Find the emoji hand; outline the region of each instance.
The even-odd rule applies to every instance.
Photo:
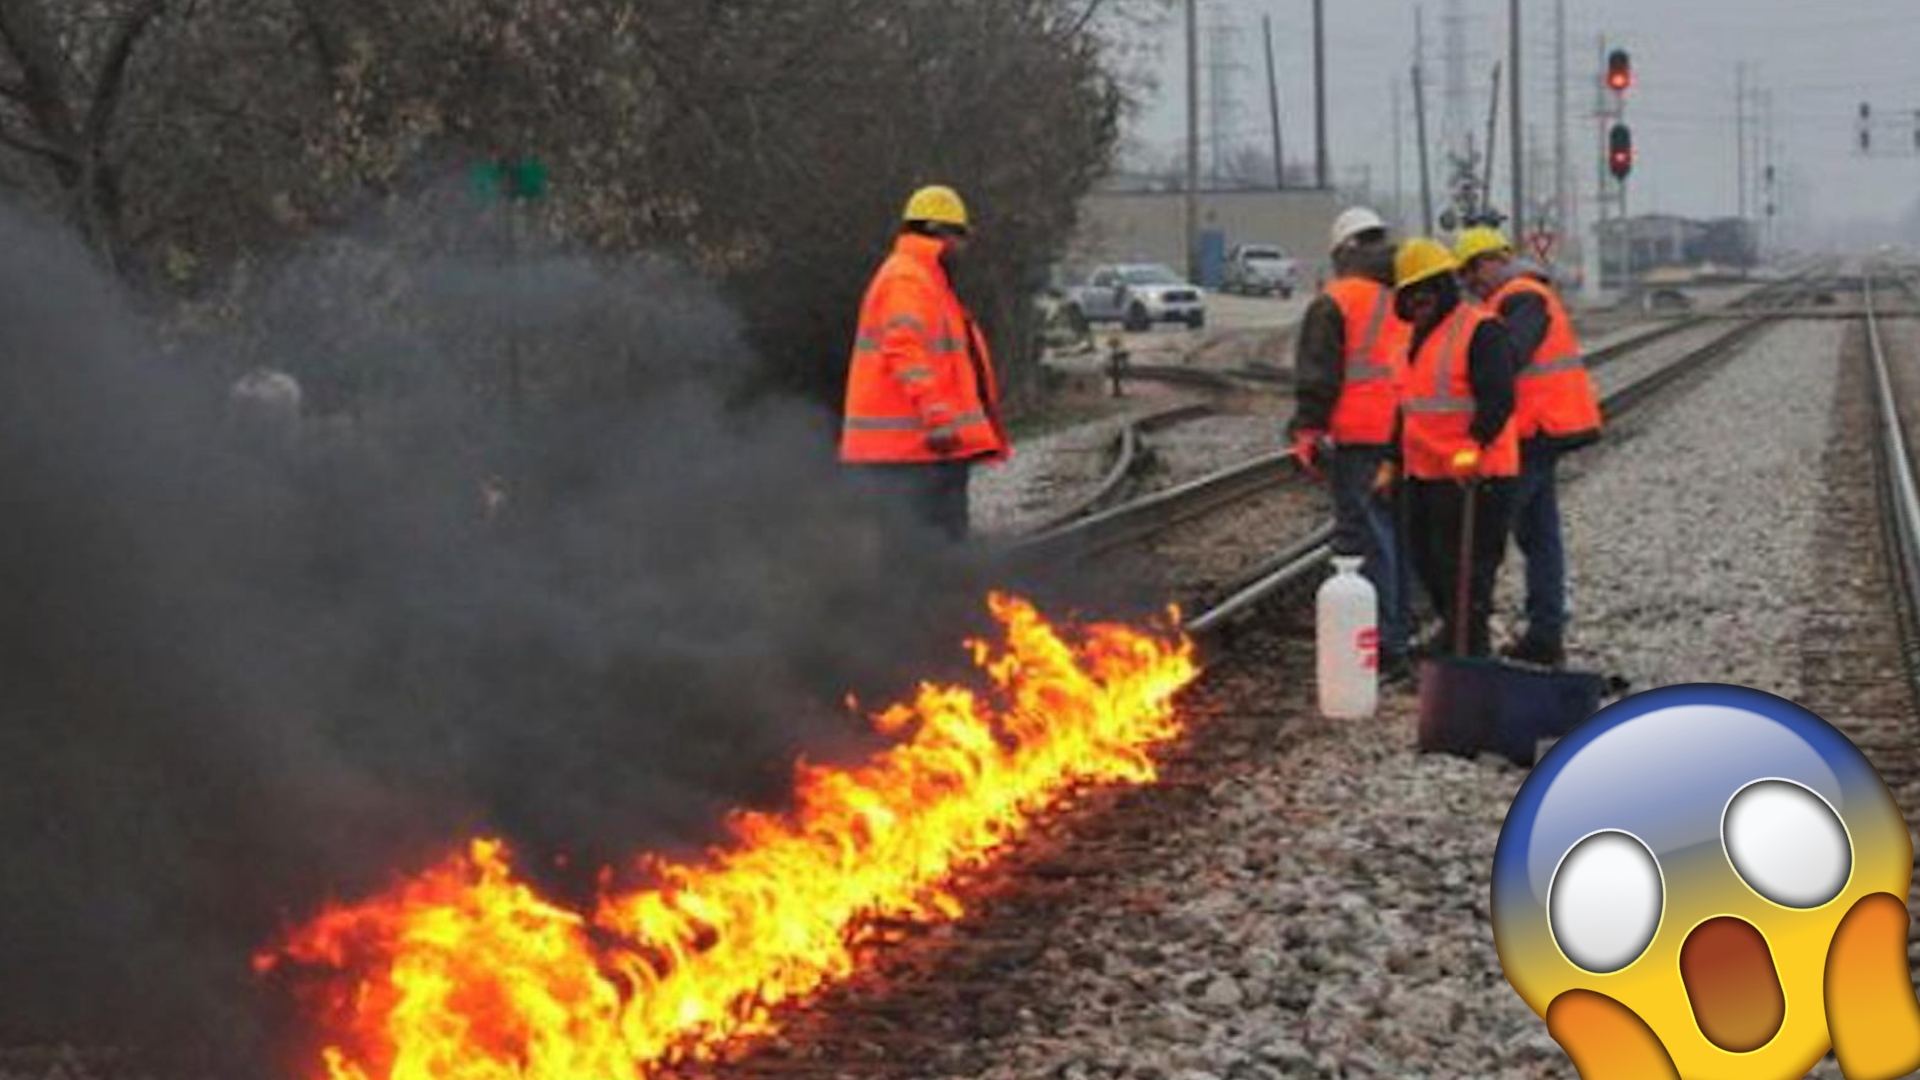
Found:
[[[1656,1035],[1639,1016],[1613,999],[1591,990],[1568,990],[1553,1001],[1546,1015],[1549,1032],[1575,1065],[1582,1080],[1680,1080],[1676,1065]]]
[[[1827,957],[1824,981],[1827,1020],[1836,1059],[1846,1080],[1893,1080],[1920,1069],[1920,1002],[1916,1002],[1907,956],[1909,916],[1906,904],[1888,893],[1865,896],[1852,907],[1835,935]]]

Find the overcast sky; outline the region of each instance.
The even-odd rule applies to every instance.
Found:
[[[1752,88],[1771,95],[1775,152],[1784,195],[1782,213],[1821,226],[1894,218],[1920,205],[1920,155],[1914,152],[1915,111],[1920,109],[1920,0],[1846,0],[1821,6],[1799,0],[1567,0],[1570,131],[1576,176],[1590,193],[1597,177],[1598,131],[1594,118],[1600,35],[1631,52],[1637,78],[1626,107],[1639,155],[1629,193],[1634,208],[1703,216],[1733,214],[1737,201],[1736,70],[1744,61]],[[1367,165],[1382,199],[1393,193],[1392,79],[1402,83],[1405,185],[1410,206],[1418,206],[1409,69],[1415,55],[1415,8],[1425,9],[1429,123],[1438,129],[1446,114],[1446,0],[1326,0],[1330,149],[1337,182],[1352,182]],[[1261,32],[1261,15],[1273,16],[1284,140],[1289,164],[1311,165],[1313,152],[1311,0],[1202,0],[1202,162],[1206,162],[1208,26],[1218,19],[1237,26],[1235,111],[1221,128],[1248,144],[1269,145]],[[1156,34],[1161,56],[1147,64],[1160,85],[1132,130],[1135,153],[1164,160],[1182,147],[1185,108],[1182,23],[1175,16]],[[1554,0],[1524,0],[1524,116],[1551,149],[1554,105]],[[1507,55],[1507,0],[1456,0],[1466,16],[1471,125],[1483,130],[1492,64]],[[1874,105],[1876,158],[1858,156],[1856,116],[1862,100]],[[1503,116],[1495,186],[1504,208],[1508,147]]]

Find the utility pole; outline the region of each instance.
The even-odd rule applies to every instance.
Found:
[[[1555,153],[1553,174],[1554,184],[1554,225],[1564,238],[1574,234],[1575,214],[1569,187],[1568,75],[1567,48],[1566,0],[1556,0],[1555,33]]]
[[[1330,186],[1330,164],[1328,148],[1324,0],[1313,0],[1313,19],[1317,170],[1317,188],[1327,190]]]
[[[1736,124],[1738,187],[1737,203],[1739,220],[1744,221],[1748,218],[1748,182],[1747,159],[1746,109],[1747,94],[1746,89],[1746,66],[1744,62],[1736,64]]]
[[[1496,160],[1497,137],[1502,71],[1500,62],[1496,61],[1493,69],[1491,82],[1492,88],[1488,112],[1486,157],[1484,171],[1480,187],[1479,210],[1484,215],[1492,210],[1494,169]]]
[[[1187,102],[1187,178],[1185,208],[1185,239],[1189,280],[1197,281],[1199,277],[1198,239],[1199,137],[1199,97],[1198,0],[1186,0]]]
[[[1397,227],[1405,228],[1405,202],[1403,137],[1404,113],[1400,82],[1395,79],[1390,81],[1390,96],[1393,115],[1393,192],[1394,220]]]
[[[1422,9],[1416,7],[1416,57],[1411,71],[1416,118],[1416,137],[1418,145],[1418,161],[1423,212],[1424,234],[1430,236],[1434,233],[1434,211],[1429,154],[1429,142],[1425,101],[1423,69],[1424,57],[1424,23]]]
[[[1521,243],[1524,229],[1525,159],[1525,146],[1522,110],[1522,29],[1519,0],[1510,0],[1509,4],[1510,132],[1511,154],[1511,237],[1514,243]]]
[[[1276,190],[1285,190],[1284,158],[1271,19],[1271,15],[1262,15],[1265,46],[1265,56],[1267,77]]]
[[[1444,65],[1444,111],[1441,138],[1446,157],[1458,156],[1473,137],[1473,125],[1467,39],[1468,22],[1464,0],[1446,0],[1442,21]]]

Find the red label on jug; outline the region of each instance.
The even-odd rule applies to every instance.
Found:
[[[1378,628],[1368,628],[1357,632],[1355,643],[1361,659],[1361,665],[1364,670],[1375,671],[1378,665]]]

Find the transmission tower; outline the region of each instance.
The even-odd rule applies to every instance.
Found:
[[[1241,108],[1238,91],[1246,68],[1239,58],[1239,46],[1243,38],[1243,28],[1230,18],[1222,5],[1210,5],[1208,11],[1210,24],[1206,59],[1210,169],[1211,184],[1217,189],[1222,186],[1235,145]]]

